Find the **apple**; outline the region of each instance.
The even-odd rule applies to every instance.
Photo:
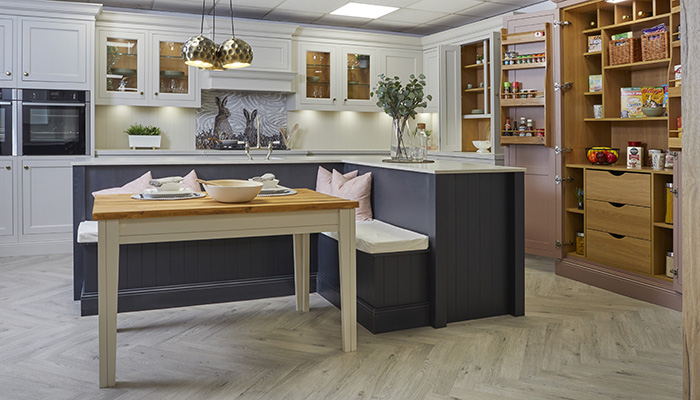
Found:
[[[612,164],[616,162],[617,160],[617,156],[615,153],[611,152],[607,152],[606,157],[607,162],[610,164]]]
[[[606,163],[606,156],[604,152],[601,151],[596,153],[596,162],[602,164]]]

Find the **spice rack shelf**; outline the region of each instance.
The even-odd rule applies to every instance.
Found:
[[[545,23],[541,29],[527,32],[515,33],[508,33],[507,29],[501,29],[501,77],[500,81],[503,89],[499,92],[500,106],[500,119],[501,145],[541,145],[549,147],[551,142],[550,133],[551,117],[547,114],[550,107],[550,101],[553,97],[553,80],[550,62],[552,54],[551,49],[551,42],[552,28],[550,23]],[[505,136],[511,133],[519,132],[519,129],[505,130],[507,120],[511,120],[511,126],[517,129],[519,120],[524,119],[531,120],[534,126],[531,137],[511,136]],[[518,58],[518,48],[524,48],[528,55],[533,54],[532,58],[523,55]],[[514,60],[521,62],[534,59],[541,61],[532,63],[510,64]],[[517,90],[513,85],[503,84],[522,81]],[[544,131],[544,136],[533,136],[539,131],[541,135]],[[529,71],[537,68],[542,71]],[[512,92],[507,93],[511,87]]]

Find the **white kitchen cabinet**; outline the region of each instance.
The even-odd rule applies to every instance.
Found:
[[[14,163],[12,157],[1,157],[0,160],[0,242],[6,241],[14,236],[15,216],[16,203],[14,185]]]
[[[88,84],[88,57],[93,52],[88,53],[88,23],[83,21],[57,22],[40,19],[21,19],[21,40],[20,44],[21,54],[21,82],[23,87],[35,87],[35,83],[82,84]]]
[[[409,79],[411,75],[419,76],[422,71],[422,53],[419,51],[390,49],[380,49],[380,72],[388,77],[392,78],[398,76],[403,84]]]
[[[423,73],[426,77],[425,81],[426,81],[425,93],[430,94],[433,98],[433,100],[428,102],[427,107],[422,111],[428,113],[437,113],[439,110],[439,60],[437,48],[432,48],[423,52]]]
[[[142,29],[110,29],[98,28],[97,63],[97,91],[96,104],[195,107],[200,107],[200,92],[197,68],[187,66],[182,60],[181,55],[182,44],[188,39],[188,33],[171,33],[156,31],[146,31]]]
[[[13,63],[14,45],[14,36],[13,29],[15,20],[11,18],[0,18],[0,83],[5,86],[14,86],[16,74],[14,72]]]
[[[31,240],[31,235],[41,235],[42,239],[50,237],[54,239],[61,237],[71,238],[72,229],[72,195],[73,189],[71,160],[51,160],[23,159],[21,162],[22,166],[21,175],[22,199],[22,235]]]

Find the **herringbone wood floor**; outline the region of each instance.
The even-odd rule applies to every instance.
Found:
[[[71,256],[56,256],[0,258],[0,399],[434,399],[677,399],[681,397],[681,314],[555,276],[551,260],[528,257],[526,275],[526,317],[516,318],[508,316],[452,324],[439,330],[428,327],[374,336],[360,327],[357,353],[345,354],[340,349],[339,312],[318,295],[312,294],[310,314],[295,313],[293,297],[123,314],[118,315],[117,385],[115,389],[97,389],[97,317],[79,317],[79,305],[71,300]]]

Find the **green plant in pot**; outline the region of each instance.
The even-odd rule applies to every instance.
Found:
[[[425,76],[421,73],[417,79],[412,73],[409,80],[404,86],[401,82],[399,77],[390,78],[381,73],[377,85],[369,95],[377,97],[377,106],[384,110],[385,113],[392,117],[391,159],[395,161],[410,161],[410,155],[406,147],[404,139],[404,134],[407,128],[409,119],[414,119],[417,113],[416,109],[427,107],[427,101],[432,100],[432,95],[424,95],[425,81]]]
[[[129,147],[133,149],[138,148],[153,148],[151,149],[159,148],[161,144],[161,136],[162,132],[159,127],[151,126],[145,126],[141,124],[133,124],[124,131],[129,137]]]

